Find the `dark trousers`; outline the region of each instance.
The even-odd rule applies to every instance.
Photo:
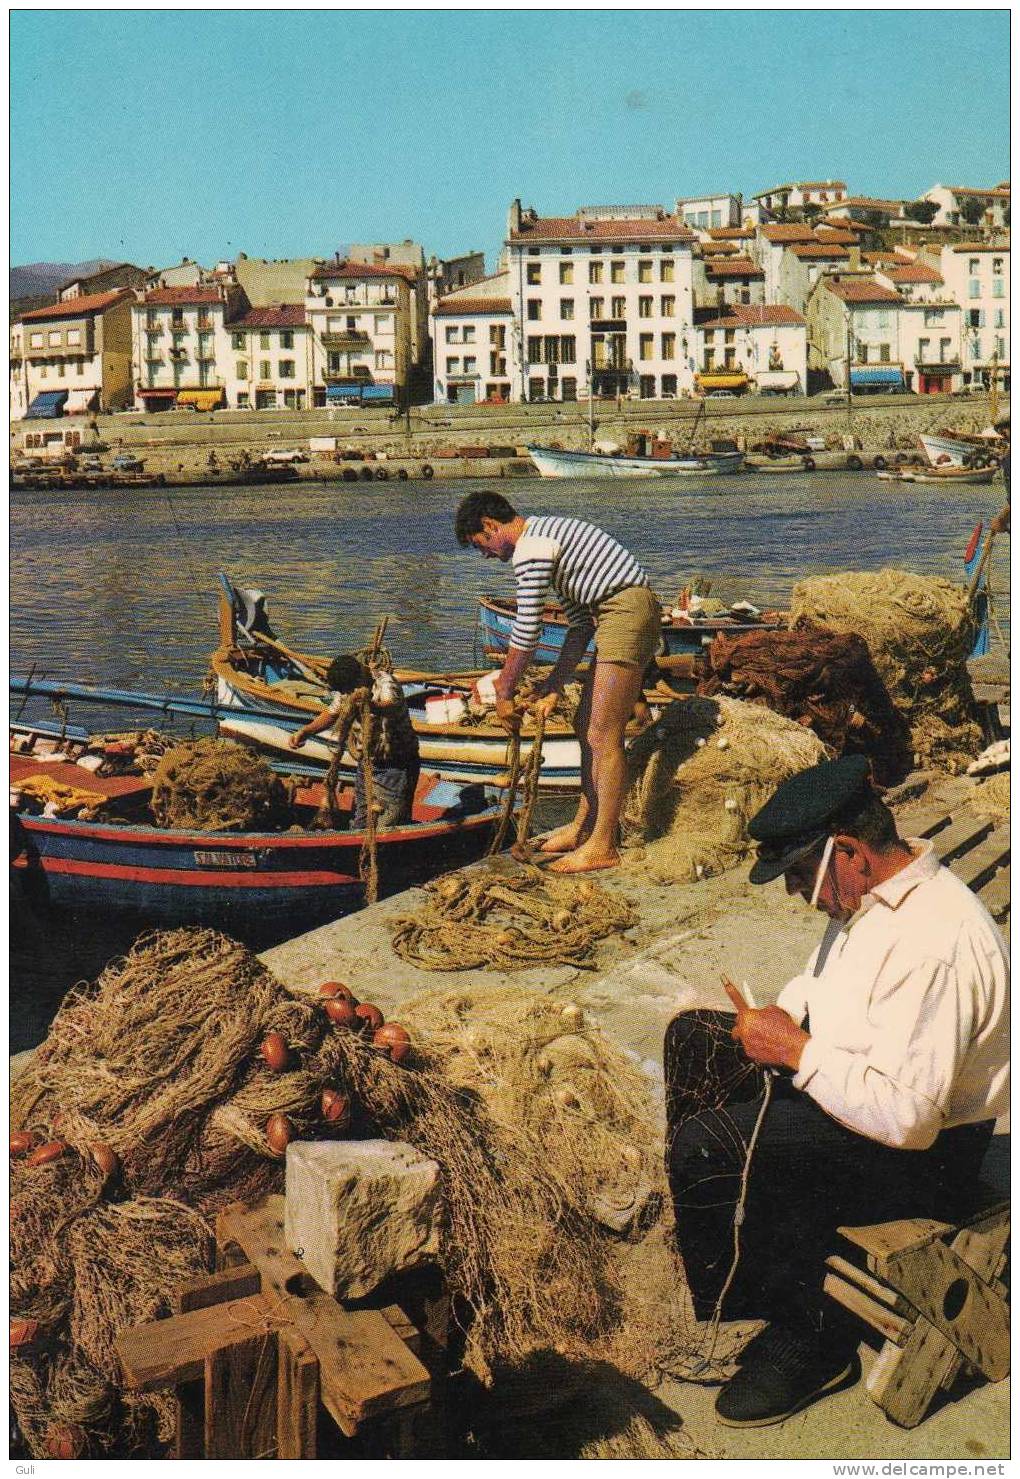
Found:
[[[989,1122],[944,1130],[930,1150],[893,1150],[845,1128],[792,1086],[790,1074],[777,1074],[750,1165],[737,1273],[722,1310],[726,1318],[762,1318],[816,1333],[847,1336],[849,1317],[822,1293],[825,1256],[842,1250],[836,1227],[918,1216],[953,1218],[972,1191],[994,1126]],[[698,1009],[679,1015],[667,1029],[664,1057],[667,1094],[667,1160],[679,1244],[699,1320],[709,1317],[733,1261],[733,1224],[748,1147],[762,1104],[766,1073],[748,1061],[731,1036],[732,1014]]]
[[[420,772],[420,763],[416,761],[413,765],[401,768],[380,766],[373,769],[373,785],[375,802],[381,809],[378,814],[377,826],[380,831],[411,821],[414,796]],[[359,764],[355,779],[355,799],[354,828],[358,831],[366,826],[367,808],[365,797],[364,774]]]

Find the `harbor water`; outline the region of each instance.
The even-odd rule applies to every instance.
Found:
[[[271,622],[281,639],[301,650],[328,655],[366,645],[380,616],[389,616],[386,641],[396,665],[438,670],[484,665],[475,630],[478,595],[513,592],[510,571],[458,546],[452,530],[456,505],[479,482],[298,485],[68,494],[16,491],[11,497],[11,672],[167,694],[198,696],[217,637],[217,571],[266,593]],[[588,518],[606,527],[642,560],[661,599],[669,602],[697,575],[723,600],[749,599],[761,608],[786,606],[795,583],[806,575],[892,565],[964,581],[963,554],[977,520],[987,525],[1004,500],[1002,487],[939,488],[882,482],[872,473],[664,479],[493,482],[524,513],[558,513]],[[38,1042],[66,985],[93,974],[128,941],[106,921],[28,921],[11,965],[14,1048]],[[1003,635],[1008,637],[1009,539],[1000,537],[990,560],[994,608]],[[72,705],[70,721],[98,730],[151,724],[153,715]],[[52,719],[48,702],[16,700],[11,709],[33,719]]]

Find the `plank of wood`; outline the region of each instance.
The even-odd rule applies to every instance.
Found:
[[[353,1436],[368,1418],[427,1401],[431,1392],[430,1375],[419,1359],[410,1351],[378,1310],[346,1310],[315,1284],[300,1261],[284,1245],[283,1199],[275,1196],[251,1211],[238,1203],[221,1211],[217,1220],[217,1243],[237,1243],[262,1274],[265,1293],[276,1296],[278,1307],[303,1335],[319,1360],[320,1397],[323,1404],[346,1435]]]
[[[827,1266],[834,1272],[849,1282],[855,1284],[875,1299],[904,1318],[910,1319],[915,1312],[907,1300],[886,1284],[875,1278],[871,1274],[838,1255],[831,1255],[826,1260]]]
[[[282,1328],[278,1337],[277,1409],[277,1459],[314,1459],[317,1455],[317,1421],[319,1401],[319,1361],[302,1334],[293,1327]]]
[[[830,1272],[825,1275],[823,1282],[823,1291],[837,1302],[878,1331],[883,1336],[901,1346],[905,1344],[912,1328],[911,1323],[895,1313],[856,1285],[851,1283],[836,1273]]]
[[[903,815],[900,830],[902,835],[915,838],[930,839],[950,825],[951,819],[942,806],[935,808],[929,806]]]
[[[422,1333],[415,1325],[400,1306],[396,1304],[391,1304],[381,1308],[379,1312],[383,1315],[393,1330],[415,1355],[420,1357],[423,1340]]]
[[[891,1255],[923,1247],[934,1239],[952,1233],[952,1224],[926,1218],[914,1218],[869,1225],[837,1227],[839,1234],[866,1252],[870,1259],[880,1260]]]
[[[996,827],[980,844],[963,855],[952,864],[952,870],[968,887],[976,891],[987,882],[1010,860],[1010,836],[1008,827]]]
[[[250,1264],[223,1273],[197,1276],[180,1287],[174,1301],[175,1312],[179,1314],[209,1307],[236,1298],[242,1298],[259,1292],[260,1275]],[[178,1460],[199,1459],[205,1457],[205,1379],[179,1383],[176,1390],[175,1455]]]
[[[922,1249],[891,1257],[882,1263],[882,1276],[901,1293],[944,1335],[949,1338],[975,1368],[993,1382],[1002,1379],[1009,1371],[1009,1325],[1006,1306],[987,1285],[951,1247],[938,1239]]]
[[[982,887],[979,896],[994,920],[1000,922],[1011,912],[1011,892],[1010,869],[1008,865],[997,873],[991,881]]]
[[[253,1336],[249,1327],[247,1340],[209,1353],[205,1363],[205,1459],[271,1458],[276,1456],[277,1376],[277,1336],[275,1331],[261,1331]]]
[[[953,818],[949,827],[942,830],[934,838],[934,851],[939,860],[947,865],[964,853],[977,846],[991,832],[993,824],[989,821],[971,817]]]
[[[115,1339],[115,1348],[123,1370],[125,1386],[132,1390],[144,1391],[164,1389],[182,1382],[204,1378],[206,1357],[214,1352],[249,1339],[253,1329],[276,1328],[287,1318],[279,1309],[279,1301],[271,1294],[255,1295],[227,1305],[218,1305],[134,1326],[120,1332]]]

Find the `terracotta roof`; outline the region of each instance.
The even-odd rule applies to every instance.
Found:
[[[304,304],[284,304],[271,307],[250,308],[242,317],[230,321],[226,326],[229,330],[272,328],[287,328],[304,327],[306,323]]]
[[[883,274],[895,283],[919,283],[936,284],[944,282],[941,274],[934,269],[924,264],[917,262],[912,262],[908,264],[895,264],[883,268]]]
[[[785,304],[767,304],[763,305],[732,305],[713,319],[698,320],[698,327],[740,327],[749,328],[759,327],[804,326],[807,320],[797,311]]]
[[[984,243],[964,243],[953,246],[952,250],[958,254],[969,254],[982,252],[987,253],[1008,254],[1010,250],[1008,243],[1004,245],[991,245]]]
[[[1008,184],[984,189],[969,187],[950,186],[946,187],[955,195],[961,195],[983,197],[1009,197],[1011,193]]]
[[[482,298],[455,298],[445,297],[439,301],[434,311],[434,316],[468,316],[475,314],[511,313],[511,299],[502,297]]]
[[[854,232],[842,230],[838,228],[821,225],[816,228],[816,239],[827,244],[857,245],[859,239],[858,234]]]
[[[773,243],[808,242],[816,239],[812,228],[804,224],[794,223],[778,223],[762,226],[761,231],[762,237]]]
[[[182,306],[221,303],[225,300],[219,287],[209,285],[164,287],[146,292],[144,300],[146,305],[157,306]]]
[[[872,265],[906,265],[914,260],[906,256],[898,250],[881,250],[877,251],[862,251],[862,261]]]
[[[719,260],[710,259],[705,263],[706,273],[710,278],[723,276],[727,277],[764,278],[764,271],[749,258],[736,257]]]
[[[715,240],[737,240],[754,238],[754,229],[750,227],[738,226],[737,227],[715,228],[709,228],[708,233],[709,237]]]
[[[135,296],[132,290],[123,288],[103,293],[83,295],[30,311],[20,316],[22,321],[42,321],[50,319],[74,317],[103,312],[121,301],[133,300]]]
[[[854,233],[856,235],[865,235],[872,231],[872,227],[865,223],[855,221],[851,218],[838,216],[831,213],[816,220],[816,226],[822,226]]]
[[[379,278],[399,278],[405,281],[413,281],[417,275],[413,268],[394,265],[384,265],[369,263],[362,263],[345,260],[339,263],[327,263],[318,267],[310,274],[313,279],[324,279],[331,280],[342,279],[353,280]]]
[[[894,200],[860,196],[862,197],[847,197],[838,204],[842,207],[853,205],[880,210],[887,210],[900,212],[905,202],[901,200]]]
[[[826,279],[826,288],[836,296],[849,303],[894,303],[901,304],[903,301],[898,293],[870,279],[831,279]]]
[[[799,260],[841,260],[849,258],[849,253],[846,247],[835,243],[825,243],[815,239],[812,243],[794,244],[788,248]]]
[[[703,256],[726,256],[730,254],[736,254],[740,252],[740,248],[736,242],[730,241],[709,241],[700,243],[698,248]]]
[[[520,230],[510,233],[511,242],[550,241],[614,241],[625,243],[648,241],[675,241],[685,243],[696,239],[695,235],[678,216],[665,215],[655,219],[622,220],[618,219],[600,220],[580,219],[576,216],[555,218],[538,218],[534,221],[522,220]]]
[[[765,197],[796,189],[837,189],[845,191],[847,187],[845,181],[835,180],[826,181],[799,181],[780,185],[763,191],[753,196],[752,199],[759,200]]]

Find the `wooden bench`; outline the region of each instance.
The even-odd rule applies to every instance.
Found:
[[[1002,1380],[1009,1372],[1009,1319],[1006,1287],[1001,1282],[1010,1230],[1009,1202],[987,1192],[978,1210],[955,1225],[930,1219],[910,1219],[860,1227],[841,1227],[839,1231],[867,1266],[837,1254],[828,1258],[823,1290],[883,1336],[885,1344],[866,1379],[867,1391],[892,1421],[907,1428],[921,1423],[939,1389],[948,1389],[963,1371],[977,1372],[992,1382]]]
[[[377,1308],[342,1304],[320,1289],[284,1241],[284,1198],[272,1197],[253,1209],[236,1203],[217,1218],[217,1273],[193,1280],[180,1291],[175,1315],[124,1330],[115,1340],[126,1389],[140,1391],[175,1389],[178,1405],[176,1458],[316,1458],[321,1409],[328,1413],[342,1435],[353,1440],[368,1425],[389,1424],[392,1456],[409,1457],[414,1444],[413,1425],[428,1409],[434,1384],[428,1351],[444,1350],[448,1329],[448,1301],[434,1286],[420,1303],[419,1324],[414,1324],[402,1305],[380,1302]]]

